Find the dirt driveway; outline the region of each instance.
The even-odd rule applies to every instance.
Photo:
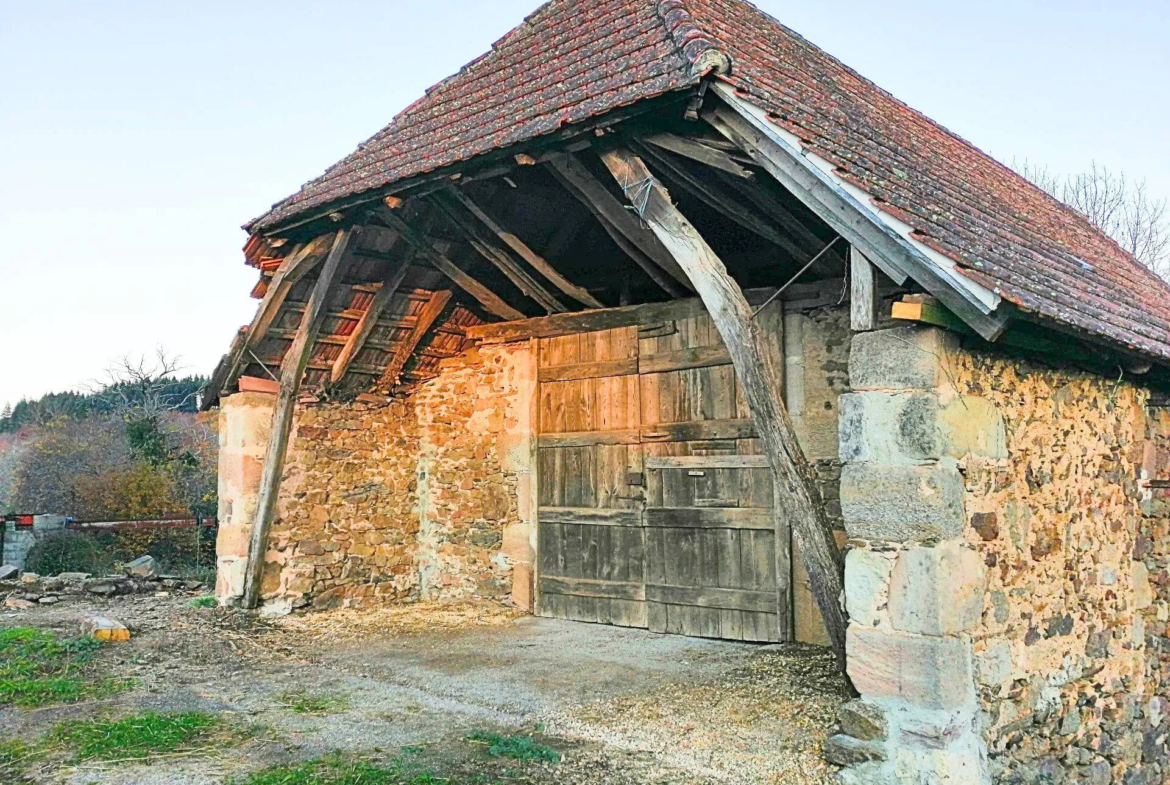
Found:
[[[0,628],[37,627],[75,636],[80,618],[95,611],[126,621],[134,634],[130,643],[103,646],[93,666],[107,675],[135,680],[130,690],[101,700],[33,709],[0,708],[0,738],[35,740],[66,721],[144,712],[209,712],[240,731],[234,740],[151,760],[80,764],[60,759],[31,766],[23,773],[33,781],[102,785],[119,782],[146,785],[223,783],[269,766],[310,759],[338,749],[377,760],[406,754],[436,782],[611,783],[615,785],[665,783],[831,783],[834,771],[820,759],[820,745],[831,728],[844,691],[828,657],[818,649],[796,646],[766,647],[653,634],[643,631],[520,616],[491,605],[448,606],[414,605],[368,612],[336,611],[268,620],[237,612],[191,607],[189,597],[127,597],[0,612]],[[561,762],[519,761],[488,754],[484,733],[523,734],[563,754]]]

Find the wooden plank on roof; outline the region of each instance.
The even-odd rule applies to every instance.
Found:
[[[707,145],[702,141],[669,133],[662,133],[643,137],[643,141],[706,165],[723,171],[740,178],[751,178],[753,173],[743,167],[724,151]]]
[[[418,321],[408,337],[397,348],[377,384],[380,389],[391,389],[398,383],[402,370],[420,342],[446,306],[452,295],[451,290],[442,290],[434,293],[430,299],[417,314]]]
[[[377,324],[383,310],[389,303],[409,270],[412,253],[388,270],[380,287],[374,295],[368,307],[359,320],[334,363],[330,373],[330,381],[335,384],[342,379],[351,363],[364,346]]]

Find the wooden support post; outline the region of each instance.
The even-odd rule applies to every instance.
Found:
[[[516,320],[526,318],[524,314],[510,306],[490,289],[462,270],[443,254],[434,248],[425,237],[418,233],[388,208],[381,208],[376,213],[379,219],[395,230],[430,263],[442,272],[457,285],[469,293],[489,312],[506,320]]]
[[[517,236],[506,231],[460,189],[452,187],[449,192],[469,211],[504,243],[545,277],[561,291],[581,303],[593,308],[601,308],[606,307],[588,292],[565,278],[558,272],[542,257],[534,251]]]
[[[789,517],[792,532],[802,552],[811,587],[822,614],[828,635],[843,667],[847,620],[841,606],[843,587],[843,560],[813,477],[781,398],[781,376],[768,350],[766,340],[743,293],[722,262],[685,217],[674,206],[667,191],[652,176],[642,161],[630,151],[618,149],[606,153],[601,157],[621,187],[637,194],[640,216],[688,274],[728,349],[738,379],[743,387],[772,472],[778,500]]]
[[[391,265],[383,280],[383,284],[377,291],[332,366],[330,377],[331,383],[336,383],[342,379],[354,359],[365,345],[383,310],[388,305],[410,268],[413,250],[404,256],[400,263]]]
[[[442,290],[434,293],[419,311],[416,324],[407,338],[395,348],[394,354],[377,384],[378,389],[389,391],[398,383],[402,370],[418,345],[446,306],[452,294],[449,290]]]
[[[590,171],[571,154],[549,157],[549,164],[560,180],[568,186],[568,190],[600,218],[608,231],[610,226],[622,236],[627,244],[634,247],[657,266],[666,272],[688,292],[693,291],[691,283],[677,262],[650,231],[625,209],[622,205]]]
[[[878,299],[875,280],[875,268],[858,248],[850,246],[850,319],[851,329],[856,332],[870,331],[876,328]]]
[[[258,605],[269,533],[274,516],[296,402],[301,382],[327,309],[327,303],[340,269],[348,257],[347,251],[353,235],[360,229],[338,231],[327,259],[320,273],[302,317],[297,333],[281,364],[280,388],[273,416],[273,423],[262,470],[256,510],[251,532],[243,602],[245,608],[254,608]]]

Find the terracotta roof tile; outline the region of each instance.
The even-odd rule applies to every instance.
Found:
[[[694,64],[714,56],[731,58],[732,70],[726,80],[813,151],[837,167],[839,176],[874,197],[875,205],[912,227],[918,240],[957,262],[961,271],[1021,308],[1163,359],[1170,359],[1170,289],[1089,222],[962,139],[913,110],[753,6],[739,0],[552,0],[457,74],[440,83],[357,150],[248,227],[267,228],[306,210],[539,136],[643,99],[695,85]]]

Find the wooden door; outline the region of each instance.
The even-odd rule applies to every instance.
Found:
[[[538,593],[540,615],[645,628],[646,618],[641,486],[629,484],[641,476],[636,326],[539,339],[538,532]]]
[[[646,324],[539,339],[538,612],[546,616],[642,627],[661,632],[752,641],[791,640],[790,547],[786,528],[777,520],[769,471],[727,353],[709,317],[701,308],[679,307],[679,316]],[[760,315],[761,327],[774,337],[778,361],[781,336],[779,315],[768,310]]]
[[[790,640],[789,546],[786,530],[779,536],[770,471],[758,441],[749,408],[737,381],[729,357],[709,316],[705,313],[642,328],[639,354],[643,452],[647,486],[645,516],[647,620],[650,630],[698,636],[753,641]],[[762,326],[775,340],[778,360],[780,331],[772,312],[764,312]]]

